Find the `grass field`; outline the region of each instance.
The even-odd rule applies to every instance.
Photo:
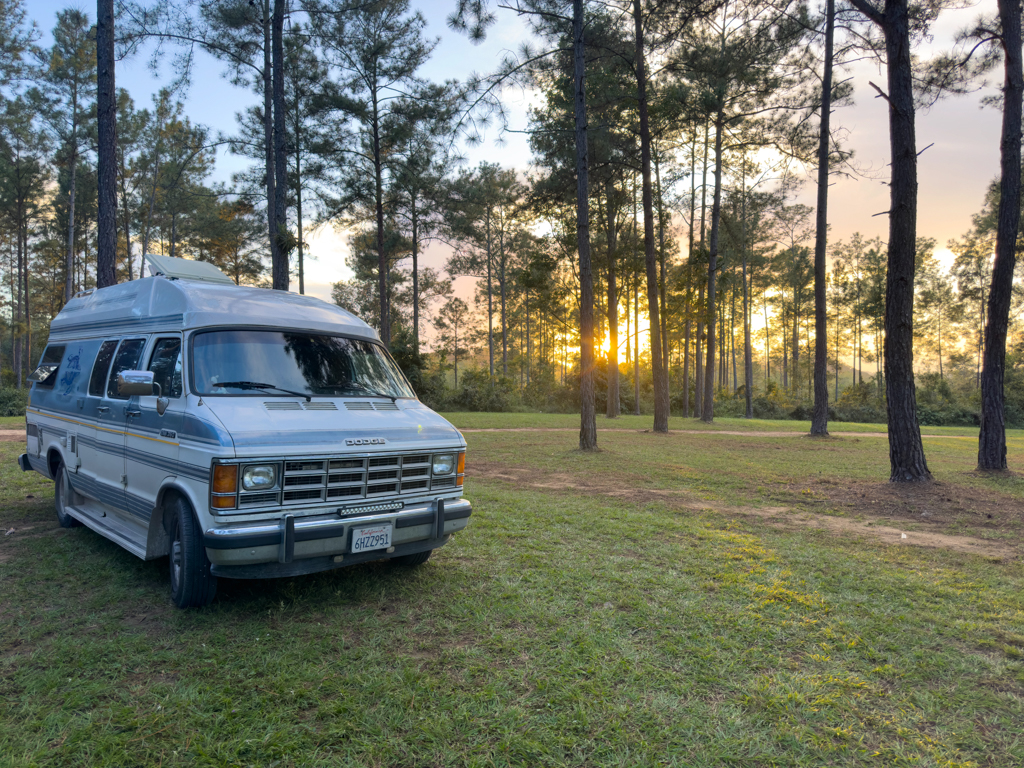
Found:
[[[14,467],[20,443],[0,443],[0,527],[11,534],[0,538],[0,765],[373,766],[392,768],[451,766],[1007,766],[1024,764],[1024,578],[1019,547],[1024,484],[1016,474],[998,479],[973,472],[976,440],[925,438],[935,485],[908,492],[889,487],[886,439],[867,435],[817,440],[786,434],[796,422],[764,422],[741,434],[686,434],[696,423],[673,419],[674,435],[648,434],[649,416],[599,433],[600,453],[577,451],[572,416],[452,414],[448,418],[463,429],[549,430],[468,433],[468,492],[475,509],[470,527],[419,570],[374,564],[303,578],[261,582],[223,582],[214,605],[201,611],[178,611],[169,603],[165,561],[145,563],[84,529],[60,530],[53,517],[51,485]],[[1013,471],[1024,474],[1024,437],[1016,432],[1008,444]],[[719,431],[745,431],[738,421],[719,424]]]

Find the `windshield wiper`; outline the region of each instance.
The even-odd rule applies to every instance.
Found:
[[[378,392],[362,385],[354,383],[349,383],[342,385],[338,385],[338,388],[353,390],[358,390],[364,392],[368,396],[372,396],[385,398],[391,400],[394,405],[397,401],[397,396]]]
[[[236,382],[220,382],[212,384],[213,387],[225,387],[237,388],[245,390],[255,390],[274,389],[288,394],[305,398],[307,402],[311,402],[311,396],[308,394],[294,391],[280,387],[276,385],[257,382],[241,381]]]

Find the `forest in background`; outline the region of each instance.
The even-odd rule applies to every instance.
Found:
[[[285,286],[304,292],[305,232],[329,224],[349,230],[353,279],[334,284],[333,299],[377,327],[425,401],[442,409],[579,411],[585,304],[580,267],[577,148],[573,142],[574,50],[565,3],[524,3],[538,46],[511,54],[497,71],[458,82],[431,83],[418,73],[437,43],[424,36],[424,20],[403,0],[354,5],[338,2],[283,3],[291,21],[281,33],[280,100],[274,90],[272,29],[280,1],[118,3],[119,51],[125,58],[147,43],[172,66],[176,79],[144,106],[117,92],[116,279],[139,278],[143,252],[211,261],[241,284],[281,287],[273,265],[286,258]],[[824,15],[800,3],[776,2],[587,4],[588,205],[596,403],[604,413],[655,411],[655,368],[667,373],[672,413],[701,416],[710,371],[714,414],[810,418],[816,338],[814,288],[815,210],[794,200],[817,163]],[[58,14],[51,47],[43,50],[19,0],[0,0],[5,65],[0,135],[0,250],[5,293],[0,347],[4,408],[18,410],[26,377],[45,346],[48,323],[71,294],[97,285],[96,41],[89,14],[71,8]],[[942,264],[925,232],[917,236],[913,347],[919,424],[975,424],[979,420],[982,361],[1000,194],[995,181],[967,233],[949,245],[955,260]],[[829,401],[832,419],[884,422],[886,413],[883,355],[887,243],[857,236],[829,243],[826,298]],[[234,84],[263,99],[239,117],[237,133],[217,136],[182,110],[180,92],[192,78],[189,46],[199,46],[222,61]],[[525,85],[540,94],[528,124],[534,163],[527,173],[489,163],[467,168],[458,150],[505,117],[501,89]],[[1020,331],[1021,289],[1014,282],[1005,373],[1007,425],[1024,427],[1024,343]],[[851,7],[839,7],[848,35],[833,59],[880,54],[881,40]],[[219,147],[252,159],[252,167],[225,185],[210,182]],[[479,36],[486,32],[489,9],[453,3],[452,27]],[[970,67],[951,53],[955,67],[921,69],[950,92],[969,86]],[[827,151],[833,173],[856,172],[836,130]],[[645,199],[640,104],[647,114],[649,199]],[[421,266],[427,247],[451,251],[442,271]],[[452,282],[463,275],[476,280],[473,296],[455,296]],[[637,30],[650,71],[637,81]],[[833,102],[849,97],[842,83],[832,88]],[[268,213],[283,201],[283,211],[268,228]],[[651,318],[656,318],[658,343],[651,345]]]

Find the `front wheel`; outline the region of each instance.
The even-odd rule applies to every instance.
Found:
[[[392,562],[404,566],[416,566],[421,565],[427,562],[432,554],[433,550],[428,550],[420,552],[392,558]]]
[[[200,530],[189,504],[179,496],[171,502],[171,518],[170,575],[172,599],[179,608],[207,606],[216,594],[217,578],[211,574],[211,565],[207,557]]]
[[[71,494],[70,483],[66,466],[60,461],[55,476],[55,509],[58,522],[62,528],[73,528],[83,525],[80,521],[66,511],[67,501]]]

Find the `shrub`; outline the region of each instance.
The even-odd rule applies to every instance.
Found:
[[[4,387],[0,389],[0,416],[8,417],[15,416],[24,416],[26,407],[28,400],[28,388],[19,390],[13,387]]]

